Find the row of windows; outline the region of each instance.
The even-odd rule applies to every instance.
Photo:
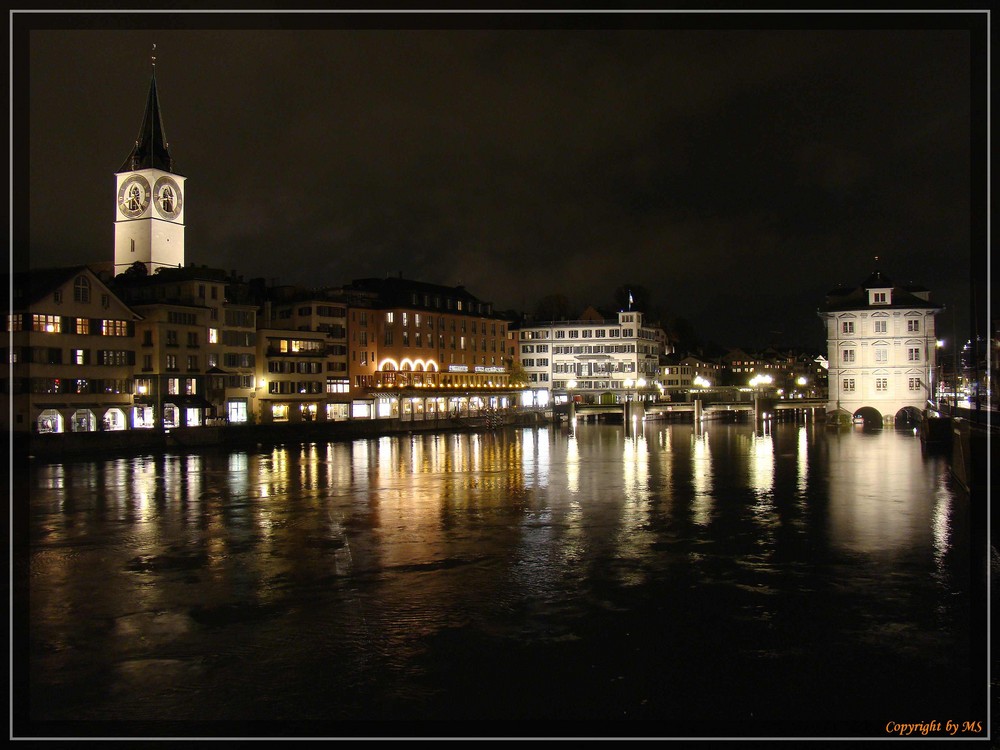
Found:
[[[133,394],[133,379],[46,378],[33,377],[31,378],[14,378],[13,383],[14,393],[53,394]]]
[[[43,347],[16,347],[10,350],[9,356],[6,348],[2,350],[3,358],[8,358],[11,364],[25,363],[36,364],[58,364],[87,365],[93,364],[104,365],[135,365],[135,352],[128,350],[98,350],[94,353],[93,362],[91,349],[67,349],[68,354],[64,361],[63,349]]]
[[[531,358],[522,360],[522,364],[526,367],[533,367],[537,366],[542,367],[547,367],[549,364],[549,358],[539,358],[537,359]]]
[[[281,360],[270,360],[268,363],[268,372],[272,373],[285,374],[295,373],[304,374],[317,374],[323,371],[322,363],[317,361],[301,362],[296,362]]]
[[[325,346],[323,341],[312,339],[268,339],[269,348],[273,351],[286,354],[303,353],[323,353]]]
[[[604,362],[594,363],[560,362],[553,365],[553,372],[557,374],[568,374],[585,375],[621,373],[634,373],[637,365],[633,362]],[[643,367],[641,371],[646,372],[648,368]]]
[[[72,333],[84,335],[96,334],[110,336],[130,336],[133,332],[133,325],[131,321],[108,319],[95,319],[68,317],[43,314],[26,314],[17,313],[8,315],[6,329],[10,332],[26,330],[49,333]]]
[[[917,362],[921,361],[921,352],[920,347],[907,347],[907,361],[912,362]],[[874,362],[883,363],[888,361],[888,350],[884,348],[876,348],[874,351]],[[847,363],[852,363],[856,362],[856,350],[852,348],[842,350],[842,362]]]
[[[887,333],[887,320],[873,320],[873,333]],[[906,321],[907,324],[906,331],[912,333],[921,331],[920,319],[911,319]],[[841,333],[846,334],[854,334],[856,330],[854,321],[842,321]]]
[[[594,354],[635,353],[637,347],[633,344],[620,344],[618,345],[587,345],[565,346],[557,345],[553,347],[553,354]]]
[[[410,313],[405,311],[400,314],[402,328],[410,327],[411,322],[413,328],[425,327],[429,330],[434,330],[434,316],[417,313]],[[477,323],[473,320],[462,319],[460,322],[453,317],[450,321],[450,330],[456,333],[459,329],[462,333],[470,332],[477,333]],[[385,312],[385,320],[386,326],[394,325],[396,318],[395,312]],[[444,332],[448,326],[444,317],[437,317],[437,329]],[[478,325],[479,332],[483,335],[487,335],[488,330],[486,321],[480,321]],[[498,335],[498,325],[495,321],[489,325],[489,334],[494,336]],[[502,323],[499,328],[499,336],[505,336],[505,328]]]
[[[349,380],[345,378],[327,378],[326,387],[326,393],[349,393]]]
[[[251,368],[255,366],[256,356],[251,353],[223,353],[223,366],[235,368]],[[217,366],[217,362],[214,361],[214,356],[210,356],[208,367]]]
[[[178,330],[167,330],[165,333],[165,345],[173,347],[179,346]],[[187,347],[199,347],[199,339],[198,332],[192,331],[188,331],[186,334]],[[144,331],[143,341],[143,345],[147,346],[152,344],[152,331]]]
[[[346,318],[346,308],[342,307],[322,305],[318,305],[315,309],[316,315],[320,317],[342,318]],[[298,308],[297,312],[299,316],[310,316],[314,313],[312,306],[304,306]],[[279,317],[289,317],[283,313],[291,311],[289,310],[283,310],[279,312]]]
[[[167,316],[167,322],[172,324],[193,325],[198,325],[197,314],[195,313],[181,312],[175,311],[168,311]]]
[[[242,310],[226,309],[224,317],[225,325],[229,327],[256,328],[256,321],[255,312],[251,310]]]
[[[842,390],[845,392],[855,392],[857,387],[857,380],[854,378],[844,378],[842,382]],[[888,378],[882,377],[875,377],[874,382],[876,392],[884,392],[888,391]],[[908,377],[908,391],[920,391],[922,388],[922,380],[918,377]]]
[[[270,381],[268,384],[268,393],[273,394],[292,394],[297,393],[302,394],[323,393],[323,384],[318,381]]]
[[[488,303],[484,303],[467,300],[448,298],[442,299],[439,295],[420,294],[415,292],[411,294],[411,304],[427,307],[442,308],[442,300],[444,303],[444,309],[450,310],[455,309],[459,311],[465,310],[471,313],[490,315],[492,311],[492,305]]]

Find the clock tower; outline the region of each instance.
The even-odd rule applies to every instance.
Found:
[[[176,172],[168,148],[161,117],[156,85],[154,57],[154,67],[142,123],[133,148],[116,174],[115,253],[115,274],[121,274],[137,261],[144,263],[150,275],[161,267],[179,267],[184,265],[184,226],[185,178]]]

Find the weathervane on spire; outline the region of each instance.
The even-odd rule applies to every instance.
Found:
[[[155,53],[156,45],[154,42],[152,46],[151,63],[153,68],[155,68],[156,62],[156,58]]]

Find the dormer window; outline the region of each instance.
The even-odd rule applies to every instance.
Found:
[[[869,290],[870,298],[870,304],[875,305],[884,305],[890,303],[890,294],[888,290]]]

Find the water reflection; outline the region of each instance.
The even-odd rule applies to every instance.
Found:
[[[712,462],[709,448],[710,432],[698,429],[692,434],[691,467],[691,474],[694,492],[691,505],[693,520],[698,526],[707,526],[711,520],[711,515],[714,503],[712,491]]]
[[[277,692],[288,715],[360,716],[373,705],[424,706],[441,695],[472,702],[477,691],[447,689],[452,671],[482,688],[483,667],[501,669],[536,644],[562,648],[560,664],[585,665],[562,684],[553,683],[559,670],[529,669],[541,692],[556,697],[587,683],[611,643],[610,671],[650,664],[649,685],[671,671],[672,684],[726,683],[735,659],[792,664],[810,649],[817,628],[835,631],[840,655],[869,644],[861,636],[879,616],[933,644],[953,627],[954,549],[968,541],[953,520],[959,509],[942,462],[923,456],[913,435],[841,433],[789,424],[757,432],[743,425],[648,424],[627,435],[621,425],[586,425],[479,433],[421,434],[268,449],[33,466],[30,509],[32,676],[55,699],[39,702],[48,717],[67,718],[83,705],[91,718],[130,712],[156,719],[168,694],[172,715],[251,716]],[[875,593],[887,585],[940,613],[932,628],[895,602],[881,605]],[[842,660],[819,657],[808,668],[840,669]],[[607,701],[611,679],[604,674],[592,690]],[[631,708],[657,700],[647,690]]]
[[[925,461],[919,449],[919,439],[910,433],[885,430],[871,433],[832,433],[826,442],[829,465],[829,523],[831,543],[842,549],[876,555],[897,554],[915,546],[930,546],[934,533],[934,489],[938,484],[933,463]]]

